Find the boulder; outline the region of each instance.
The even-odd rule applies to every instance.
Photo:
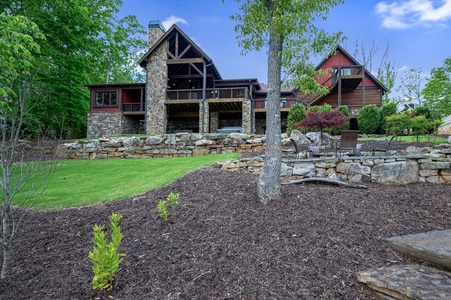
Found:
[[[451,274],[428,266],[413,264],[411,265],[397,265],[365,271],[357,274],[357,281],[366,284],[371,288],[383,294],[384,299],[401,299],[438,300],[449,299],[451,287]]]
[[[310,132],[306,134],[307,138],[315,145],[319,146],[323,145],[324,146],[331,147],[332,143],[331,139],[328,133],[324,132]]]
[[[250,137],[250,135],[242,133],[230,133],[230,138],[238,140],[248,140]]]
[[[419,167],[417,162],[413,161],[404,161],[400,162],[394,162],[376,165],[372,168],[371,176],[371,180],[378,183],[383,184],[407,184],[417,182],[419,178]]]
[[[166,139],[166,137],[162,136],[151,136],[146,139],[146,144],[149,145],[159,145],[164,143]]]
[[[290,138],[291,138],[297,142],[297,144],[307,144],[311,143],[310,139],[309,139],[303,134],[298,130],[293,130],[291,133]]]
[[[400,236],[389,238],[385,240],[389,246],[398,252],[412,258],[424,261],[444,267],[451,270],[451,230],[442,230],[440,231],[433,231],[422,233]]]
[[[195,142],[196,147],[197,146],[201,146],[210,145],[214,144],[214,141],[205,139],[202,139]]]
[[[445,123],[439,126],[437,129],[438,134],[446,134],[451,135],[451,122],[447,122],[449,123]]]
[[[308,176],[312,177],[315,173],[315,166],[312,162],[312,164],[295,164],[295,165],[292,172],[293,175],[297,175]]]

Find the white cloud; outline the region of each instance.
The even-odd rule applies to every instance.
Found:
[[[167,30],[174,24],[178,23],[182,23],[183,24],[188,25],[188,23],[185,19],[171,15],[171,16],[165,19],[162,23],[162,24],[165,28]]]
[[[397,1],[389,3],[387,2],[378,2],[375,8],[377,13],[381,15],[383,20],[382,23],[382,27],[399,29],[403,29],[418,25],[428,26],[437,25],[443,25],[443,23],[451,18],[451,0],[408,0],[397,3]]]
[[[398,72],[404,72],[410,69],[408,66],[405,65],[401,67],[398,69]]]

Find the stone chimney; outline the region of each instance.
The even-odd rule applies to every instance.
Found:
[[[151,20],[148,25],[149,29],[149,35],[148,40],[149,48],[151,48],[159,39],[164,34],[166,30],[162,24],[157,20]]]

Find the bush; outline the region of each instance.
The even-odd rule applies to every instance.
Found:
[[[122,238],[122,234],[118,223],[122,216],[121,214],[113,214],[110,217],[110,222],[112,241],[107,243],[104,227],[96,224],[94,226],[94,236],[93,240],[94,246],[94,250],[88,254],[88,256],[93,266],[92,270],[94,274],[92,281],[93,289],[97,289],[109,291],[113,288],[113,284],[116,278],[116,273],[122,260],[121,256],[125,256],[125,254],[121,254],[117,252]]]
[[[295,130],[300,129],[295,125],[299,122],[306,118],[307,116],[306,110],[304,105],[297,103],[292,106],[292,107],[289,111],[287,119],[287,133],[290,137],[292,130]]]
[[[393,102],[387,102],[381,106],[379,110],[380,114],[380,129],[379,131],[384,134],[387,128],[387,124],[386,117],[393,115],[395,115],[397,112],[397,103]]]
[[[404,113],[400,114],[393,115],[386,117],[387,125],[391,134],[402,135],[411,128],[411,119],[409,115]]]
[[[322,113],[331,111],[332,110],[332,106],[326,103],[320,106],[312,106],[307,110],[310,111],[317,111],[318,113]]]
[[[365,106],[359,111],[359,114],[357,120],[360,132],[366,134],[371,134],[376,133],[380,125],[380,117],[379,108],[374,104],[370,104]]]

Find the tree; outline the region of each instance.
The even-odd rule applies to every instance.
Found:
[[[299,103],[297,103],[293,105],[289,111],[287,119],[287,133],[290,137],[292,130],[298,129],[299,128],[295,125],[307,117],[305,106]]]
[[[387,125],[386,117],[393,115],[397,113],[397,103],[392,101],[385,103],[381,106],[379,110],[380,118],[380,131],[381,133],[385,133],[388,128]]]
[[[422,93],[425,99],[425,104],[431,111],[433,115],[437,114],[441,117],[451,115],[451,56],[444,60],[444,65],[440,67],[434,68],[431,70],[430,77],[423,90]]]
[[[310,60],[311,55],[329,55],[341,38],[341,34],[331,35],[316,27],[313,21],[317,18],[325,19],[331,7],[343,3],[343,0],[308,0],[302,1],[280,0],[236,0],[242,3],[241,13],[230,17],[239,23],[234,27],[237,34],[238,43],[243,49],[243,54],[253,50],[259,51],[267,46],[268,60],[268,81],[267,110],[266,117],[267,135],[264,165],[257,186],[258,195],[261,202],[266,203],[272,200],[277,200],[281,198],[281,185],[280,181],[281,159],[280,93],[283,69],[288,84],[299,87],[303,91],[325,91],[314,81],[315,69]]]
[[[371,72],[373,71],[373,65],[375,65],[376,71],[376,78],[386,87],[388,91],[383,95],[382,100],[383,103],[386,103],[395,99],[390,99],[390,94],[394,88],[397,74],[394,62],[389,61],[389,54],[390,50],[388,42],[385,49],[382,54],[378,65],[375,61],[377,56],[381,49],[377,46],[376,46],[374,40],[371,45],[372,46],[368,46],[363,43],[359,45],[359,41],[357,39],[355,43],[354,57],[360,56],[365,68]]]
[[[413,103],[421,106],[423,101],[422,93],[423,79],[421,69],[410,68],[405,74],[403,78],[401,78],[401,87],[403,94],[403,102]]]
[[[42,187],[53,170],[54,162],[48,162],[41,160],[30,162],[24,162],[23,152],[18,143],[22,137],[24,122],[27,116],[31,114],[34,108],[32,97],[41,92],[39,82],[36,78],[36,57],[40,49],[39,44],[44,38],[36,24],[21,16],[11,16],[1,12],[0,17],[0,137],[0,164],[2,172],[0,176],[0,242],[3,252],[3,259],[0,277],[2,279],[9,275],[11,269],[12,253],[12,242],[17,232],[23,211],[18,209],[25,207],[25,203],[32,204],[38,197]],[[43,180],[39,182],[32,192],[26,195],[24,202],[19,203],[14,201],[16,195],[27,184],[29,180],[37,174],[43,175]]]
[[[6,0],[0,2],[0,9],[11,15],[25,15],[32,21],[37,24],[46,38],[41,44],[41,56],[37,57],[42,71],[38,73],[47,93],[44,97],[34,99],[41,106],[29,120],[39,120],[30,124],[27,120],[27,126],[44,124],[51,127],[57,132],[63,123],[62,131],[66,138],[86,136],[87,118],[89,107],[89,93],[84,84],[118,82],[124,83],[133,82],[137,79],[135,69],[130,67],[137,50],[146,47],[146,42],[136,34],[145,34],[144,30],[133,16],[127,16],[121,20],[117,18],[118,7],[122,5],[122,0]],[[59,118],[48,118],[55,115]]]

